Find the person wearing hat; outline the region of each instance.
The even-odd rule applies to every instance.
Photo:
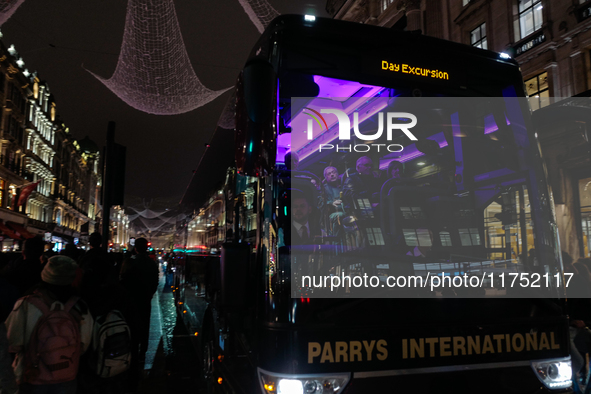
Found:
[[[75,261],[66,256],[59,255],[51,257],[41,273],[41,282],[32,295],[18,299],[13,309],[6,321],[7,335],[9,346],[9,351],[17,354],[13,366],[20,394],[34,393],[57,392],[68,394],[76,393],[76,380],[49,384],[30,383],[24,373],[29,366],[26,359],[27,350],[38,321],[44,315],[37,305],[42,301],[50,311],[57,310],[64,310],[67,304],[75,302],[70,312],[74,315],[80,326],[80,354],[84,353],[90,344],[92,336],[93,319],[85,302],[77,297],[71,285],[75,278],[78,266]]]

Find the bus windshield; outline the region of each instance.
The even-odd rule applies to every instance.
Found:
[[[306,90],[318,92],[312,97],[292,97],[288,89],[280,90],[277,159],[278,204],[279,247],[286,246],[290,256],[292,296],[319,297],[561,297],[565,292],[550,198],[536,138],[530,123],[528,103],[510,86],[499,90],[498,97],[444,97],[436,92],[378,86],[317,75],[299,75],[297,79],[309,85]]]

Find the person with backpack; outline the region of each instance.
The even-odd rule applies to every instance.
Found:
[[[6,328],[4,324],[0,322],[0,393],[5,394],[14,394],[18,393],[18,388],[13,371],[11,367],[11,358],[8,351],[8,343],[6,333]]]
[[[94,318],[93,340],[90,349],[82,356],[79,377],[79,392],[87,394],[102,393],[117,393],[122,392],[131,366],[132,352],[131,331],[127,321],[132,321],[135,313],[130,294],[119,282],[115,275],[113,254],[105,251],[101,248],[102,238],[99,233],[91,233],[90,238],[91,249],[79,260],[84,272],[81,289],[81,295],[87,303]]]
[[[9,350],[16,355],[13,366],[20,394],[72,394],[76,392],[78,370],[80,355],[85,352],[91,342],[93,329],[93,319],[87,306],[76,294],[71,285],[76,276],[77,263],[68,257],[59,255],[51,257],[41,273],[41,284],[29,295],[18,300],[6,321]]]

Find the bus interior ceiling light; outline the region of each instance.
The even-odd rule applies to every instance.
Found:
[[[320,112],[321,109],[326,108],[338,109],[350,114],[364,107],[367,111],[360,116],[359,122],[360,124],[383,109],[388,106],[390,97],[379,97],[384,89],[383,87],[358,83],[358,82],[337,79],[314,75],[314,81],[319,87],[320,91],[317,97],[313,98],[307,103],[307,107],[315,109]],[[306,121],[309,117],[303,111],[299,111],[296,115],[292,114],[293,118],[290,123],[291,128],[305,130]],[[304,133],[300,135],[291,134],[291,149],[298,151],[303,147],[309,143]],[[316,143],[330,143],[338,137],[338,128],[332,130],[332,135],[327,135],[322,137],[322,141],[316,141]],[[337,123],[335,118],[331,116],[329,122],[328,129],[331,129],[333,125]],[[311,154],[311,152],[300,152],[300,161]],[[328,131],[324,129],[320,134],[314,136],[319,137]],[[363,94],[358,95],[361,91]]]

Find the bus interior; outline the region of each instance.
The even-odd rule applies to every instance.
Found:
[[[297,93],[307,92],[310,97],[294,97],[290,88],[280,89],[278,118],[280,135],[277,140],[278,193],[303,192],[312,208],[310,220],[320,224],[321,230],[313,243],[323,247],[314,249],[314,263],[298,264],[299,273],[293,273],[292,278],[300,278],[305,273],[313,275],[369,274],[379,276],[409,274],[425,276],[434,273],[456,276],[503,272],[537,274],[532,279],[561,272],[560,259],[556,254],[543,167],[540,163],[536,137],[529,123],[529,108],[525,98],[520,98],[512,85],[499,91],[499,97],[447,97],[433,92],[377,86],[316,75],[300,75]],[[289,230],[294,198],[280,199],[284,207],[277,207],[278,226],[284,229],[284,238],[280,245],[290,245],[292,258],[310,260],[310,247],[297,242]],[[532,296],[531,287],[522,292],[498,282],[491,276],[486,282],[486,291],[470,291],[468,296],[507,296]],[[342,140],[340,127],[334,109],[345,113],[350,123],[350,140]],[[408,118],[389,118],[388,113],[415,115],[416,124],[406,131],[390,127],[389,122],[411,124]],[[558,296],[563,285],[555,280],[549,287],[534,290],[538,296]],[[359,187],[358,161],[369,160],[372,168]],[[336,168],[340,177],[329,186],[323,173],[329,167]],[[287,152],[298,161],[296,169],[292,163],[285,163]],[[314,289],[306,288],[300,283],[297,287],[305,294],[314,293]],[[400,168],[395,178],[387,169]],[[339,197],[328,195],[335,190],[341,191]],[[390,289],[378,293],[396,294]]]

